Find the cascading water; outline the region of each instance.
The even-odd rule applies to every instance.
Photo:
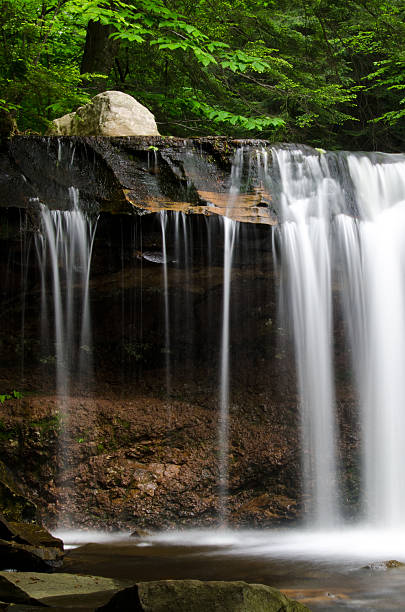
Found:
[[[310,499],[309,515],[311,524],[320,527],[331,527],[339,521],[339,467],[336,460],[337,436],[335,424],[332,318],[333,278],[338,279],[361,410],[363,516],[365,520],[381,527],[397,528],[404,523],[402,510],[405,500],[405,479],[402,468],[405,457],[405,377],[405,288],[404,284],[405,254],[403,239],[405,228],[405,156],[379,154],[319,154],[311,150],[273,149],[273,175],[280,208],[281,271],[293,326],[302,421],[303,470],[304,495]]]
[[[25,319],[26,297],[28,282],[28,263],[30,255],[31,245],[31,240],[27,238],[27,218],[23,221],[20,214],[21,255],[20,263],[22,271],[24,271],[21,280],[21,341],[20,345],[21,361],[21,370],[20,374],[22,383],[24,381],[25,371],[24,373],[25,357]],[[37,199],[33,201],[37,204]]]
[[[99,343],[98,377],[114,364],[105,366],[113,343],[132,366],[122,366],[120,389],[136,374],[149,393],[155,383],[155,368],[166,367],[166,388],[170,397],[170,444],[177,444],[177,435],[189,409],[191,427],[207,426],[201,447],[201,462],[213,457],[203,485],[211,492],[204,499],[206,515],[215,516],[219,505],[220,523],[232,522],[240,502],[235,491],[254,496],[262,485],[263,503],[278,496],[285,479],[288,505],[299,487],[295,478],[295,387],[291,385],[282,404],[284,379],[297,378],[300,408],[304,509],[308,526],[330,531],[342,527],[344,515],[380,528],[403,529],[402,508],[405,502],[405,478],[401,472],[405,456],[405,317],[405,249],[402,238],[405,228],[405,156],[379,154],[327,153],[299,146],[264,148],[246,146],[235,153],[230,180],[223,174],[217,192],[201,191],[214,197],[203,218],[174,211],[130,219],[121,235],[120,287],[106,291],[97,313],[102,325],[105,299],[112,314],[110,320],[120,326],[121,336],[111,334],[110,348]],[[69,393],[91,393],[92,348],[89,291],[89,272],[95,225],[80,211],[77,189],[69,188],[72,210],[53,212],[41,206],[41,229],[36,242],[40,265],[42,315],[26,330],[41,328],[41,354],[34,365],[55,363],[58,403],[68,421]],[[271,252],[276,266],[295,347],[296,367],[291,366],[287,342],[278,352],[273,313],[276,308]],[[238,418],[245,416],[269,433],[262,446],[268,450],[262,471],[255,466],[250,484],[250,465],[256,458],[256,450],[244,449],[246,426],[238,430]],[[242,225],[234,218],[272,222],[266,213],[271,192],[271,210],[278,209],[280,223],[278,228]],[[142,241],[131,235],[130,248],[126,240],[132,230],[144,221],[146,246],[154,250],[161,234],[163,254],[142,250]],[[167,453],[168,461],[183,460],[183,440],[176,451]],[[26,255],[20,261],[24,288],[29,278]],[[229,483],[230,430],[232,426],[232,487]],[[61,167],[66,154],[59,140],[56,160]],[[80,161],[69,148],[67,167]],[[184,522],[199,515],[192,503]],[[352,445],[346,447],[347,433],[354,423]],[[298,514],[288,506],[282,516],[291,519]],[[193,430],[185,428],[184,440],[193,439]],[[340,341],[342,326],[346,327],[346,346]],[[265,213],[256,217],[249,215],[252,207]],[[346,473],[348,462],[353,468],[350,483]],[[117,294],[123,307],[114,309]],[[260,292],[265,285],[268,294],[262,300]],[[232,276],[236,256],[239,269]],[[256,389],[263,373],[263,389]],[[247,478],[238,478],[246,467]],[[281,455],[277,466],[270,461]],[[199,422],[191,422],[199,410]],[[269,375],[268,358],[274,368]]]
[[[226,216],[223,219],[224,241],[223,278],[223,300],[221,346],[220,387],[220,404],[218,430],[219,452],[219,514],[221,523],[225,525],[227,516],[227,505],[229,470],[229,363],[230,337],[230,299],[232,264],[235,243],[237,235],[238,223]],[[241,183],[241,175],[243,167],[243,147],[236,151],[232,166],[230,191],[225,214],[231,216],[235,197],[239,194]]]
[[[194,332],[193,325],[194,325],[191,298],[191,290],[192,280],[191,276],[192,264],[192,245],[190,244],[192,239],[191,233],[188,226],[188,218],[183,212],[179,213],[181,222],[182,243],[180,241],[180,231],[177,235],[178,239],[177,246],[177,250],[180,254],[181,249],[180,247],[181,243],[183,247],[183,261],[185,278],[186,296],[186,306],[187,316],[184,322],[186,327],[187,339],[185,350],[186,359],[189,363],[193,363],[193,339]]]
[[[220,390],[220,400],[219,429],[218,433],[219,439],[219,485],[220,517],[221,523],[226,523],[227,512],[226,501],[228,493],[228,488],[229,466],[228,462],[229,448],[229,363],[230,333],[229,329],[230,321],[230,296],[231,282],[232,262],[237,230],[237,223],[229,218],[224,217],[224,260],[223,283],[223,301],[222,324],[221,349]]]
[[[381,527],[396,528],[404,525],[405,479],[403,468],[405,457],[405,261],[405,155],[348,155],[348,166],[353,183],[360,215],[359,221],[342,217],[338,220],[337,229],[346,265],[346,303],[351,305],[346,311],[350,329],[357,330],[350,335],[362,413],[363,432],[364,510],[365,519]]]
[[[162,255],[163,271],[164,293],[165,315],[165,344],[164,348],[165,356],[166,390],[167,395],[169,396],[171,391],[170,350],[170,316],[169,303],[168,280],[168,261],[166,239],[167,213],[163,210],[160,214],[161,231],[162,241]]]
[[[69,397],[72,391],[73,385],[84,395],[90,395],[92,388],[93,371],[91,322],[89,298],[89,283],[90,267],[96,224],[81,212],[79,205],[79,191],[72,186],[69,190],[72,209],[67,211],[51,211],[45,206],[40,206],[40,232],[36,237],[36,244],[41,273],[41,343],[44,364],[54,360],[56,368],[56,390],[61,427],[59,435],[59,481],[64,482],[62,475],[68,464],[67,452],[70,442],[70,408]],[[49,275],[53,298],[52,304],[48,304],[47,299]],[[59,513],[59,522],[69,521],[69,512]],[[54,333],[48,328],[48,315],[53,315],[54,323]],[[50,264],[50,274],[48,274],[48,260]],[[49,340],[53,334],[54,342]]]
[[[220,522],[226,524],[229,474],[230,331],[232,262],[239,224],[232,220],[232,206],[248,184],[273,193],[273,202],[279,209],[279,254],[275,242],[276,232],[272,231],[272,248],[275,262],[280,268],[284,305],[289,312],[295,348],[299,400],[300,404],[304,510],[308,526],[325,529],[336,527],[343,521],[341,484],[344,467],[339,458],[341,446],[336,401],[333,328],[339,294],[347,329],[361,410],[361,443],[363,451],[363,466],[361,470],[363,517],[382,526],[395,526],[401,523],[401,510],[405,497],[405,483],[401,473],[402,457],[405,447],[405,419],[401,410],[405,397],[405,385],[401,375],[405,361],[405,348],[401,338],[405,336],[403,271],[405,266],[405,250],[401,246],[401,236],[405,228],[404,181],[403,176],[405,160],[399,156],[317,152],[311,148],[272,148],[272,160],[265,149],[238,150],[233,161],[226,214],[222,220],[224,241],[222,323],[220,345],[219,413],[218,421]],[[184,213],[175,213],[174,227],[177,261],[180,253],[180,227],[184,228],[184,259],[188,260],[189,240]],[[167,260],[166,244],[167,218],[161,213],[163,260]],[[165,300],[166,344],[167,349],[168,304]],[[166,296],[167,268],[164,273]]]
[[[45,206],[40,207],[41,223],[41,232],[37,236],[37,250],[41,272],[41,295],[42,311],[41,322],[43,343],[48,343],[47,338],[52,335],[47,328],[47,313],[49,306],[46,301],[48,277],[46,271],[49,257],[51,269],[54,321],[54,339],[56,370],[56,385],[58,397],[68,398],[73,375],[76,383],[81,381],[88,386],[91,375],[91,334],[89,296],[89,278],[91,257],[96,224],[83,214],[79,207],[79,194],[77,188],[71,187],[69,191],[73,210],[65,211],[51,211]]]
[[[330,241],[329,236],[330,201],[341,197],[340,186],[331,177],[327,167],[317,155],[304,155],[299,151],[273,150],[274,164],[280,175],[281,256],[282,276],[286,286],[286,293],[293,326],[299,391],[301,408],[304,495],[308,500],[308,511],[312,522],[320,526],[335,524],[337,510],[334,401],[331,322],[332,318],[331,297]]]

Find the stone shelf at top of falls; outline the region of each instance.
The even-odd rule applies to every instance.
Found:
[[[208,215],[226,215],[240,221],[273,225],[277,223],[277,215],[273,207],[269,186],[265,179],[270,143],[258,140],[233,140],[221,137],[185,139],[169,137],[64,137],[14,136],[0,152],[0,206],[10,206],[10,202],[18,208],[29,208],[30,203],[39,201],[54,209],[70,209],[69,187],[73,186],[79,190],[81,205],[84,210],[107,211],[113,213],[135,213],[140,214],[169,210]],[[239,188],[232,191],[232,168],[237,163],[241,164]],[[235,156],[237,150],[242,151],[242,155]]]

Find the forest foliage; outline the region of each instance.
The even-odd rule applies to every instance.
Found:
[[[14,114],[20,131],[44,132],[50,120],[75,109],[100,91],[114,88],[129,93],[154,112],[161,133],[186,136],[221,134],[237,137],[258,137],[276,141],[303,142],[325,148],[403,150],[405,131],[405,7],[403,0],[207,0],[47,0],[0,0],[2,32],[0,46],[0,107]]]

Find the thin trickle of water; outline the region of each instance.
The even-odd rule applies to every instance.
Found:
[[[185,279],[186,297],[186,310],[187,314],[186,319],[184,322],[186,331],[186,343],[185,350],[186,360],[190,365],[194,365],[194,325],[192,291],[192,276],[193,254],[192,232],[189,229],[188,217],[184,212],[180,212],[183,238],[183,262]]]
[[[143,346],[143,260],[141,257],[140,264],[140,278],[139,299],[140,303],[139,304],[139,335],[141,346]],[[139,233],[138,237],[140,250],[143,251],[143,238],[142,223],[140,220],[139,227]]]
[[[272,225],[271,230],[271,235],[272,255],[274,268],[277,270],[278,266],[278,257],[276,243],[276,227]]]
[[[180,215],[181,213],[177,211],[176,210],[173,214],[174,218],[174,234],[175,256],[175,262],[178,264],[180,261]]]
[[[20,210],[20,235],[21,239],[20,260],[20,269],[22,270],[20,299],[21,313],[21,322],[20,353],[21,357],[20,362],[20,377],[22,384],[24,384],[25,370],[25,322],[26,300],[26,296],[28,284],[28,275],[29,269],[28,262],[30,257],[31,245],[31,240],[30,235],[27,231],[27,217],[22,218]]]
[[[219,435],[219,483],[220,517],[222,523],[226,523],[227,515],[227,506],[229,471],[229,388],[230,384],[229,377],[230,328],[230,297],[231,283],[232,261],[237,231],[238,223],[224,216],[223,220],[224,228],[224,252],[223,285],[223,301],[222,324],[221,347],[220,392]]]
[[[56,392],[58,399],[61,428],[59,439],[59,478],[68,465],[67,452],[70,442],[70,409],[69,398],[74,386],[87,396],[91,391],[93,375],[91,320],[89,296],[89,283],[90,267],[94,238],[97,224],[84,215],[79,206],[79,191],[71,186],[69,193],[72,209],[68,211],[50,211],[46,206],[40,205],[40,232],[36,238],[36,247],[41,273],[41,332],[42,360],[46,365],[55,361],[56,373]],[[53,316],[54,324],[53,335],[48,325],[48,315]],[[58,519],[62,522],[70,520],[67,515],[60,515]],[[49,304],[48,297],[51,288],[52,298]]]
[[[74,162],[76,151],[76,147],[74,143],[71,143],[71,150],[72,150],[71,154],[70,163],[70,167],[72,167]]]
[[[165,346],[164,344],[165,362],[166,392],[168,396],[170,396],[171,390],[171,371],[170,348],[170,311],[169,300],[168,277],[168,259],[166,242],[167,222],[167,212],[163,209],[160,213],[160,218],[162,242],[162,253],[164,294],[165,316]]]
[[[227,212],[230,211],[234,202],[234,198],[231,196],[237,196],[240,192],[241,185],[242,181],[242,176],[244,161],[244,149],[245,148],[241,147],[236,150],[232,164],[231,171],[231,176],[230,191],[229,189],[230,196],[227,203]]]
[[[73,186],[69,190],[73,210],[65,211],[51,211],[45,206],[40,206],[41,230],[36,243],[41,273],[41,300],[42,306],[41,321],[43,336],[41,341],[45,343],[50,330],[47,327],[47,314],[52,310],[54,322],[54,356],[56,364],[57,392],[60,397],[68,397],[73,376],[81,378],[90,374],[91,350],[91,334],[89,296],[89,283],[90,265],[96,224],[84,215],[79,207],[79,195],[77,190]],[[46,298],[49,280],[47,272],[48,261],[51,267],[52,309],[48,304]],[[86,385],[90,383],[87,378]]]
[[[223,277],[223,299],[221,345],[220,350],[220,379],[218,436],[219,444],[219,511],[220,523],[226,524],[228,511],[227,503],[229,483],[229,394],[230,380],[229,363],[230,341],[230,299],[232,264],[234,249],[237,233],[238,223],[224,215],[223,220],[224,244]],[[227,204],[226,215],[232,214],[232,207],[236,198],[240,192],[244,159],[242,146],[236,151],[232,165],[230,190]]]

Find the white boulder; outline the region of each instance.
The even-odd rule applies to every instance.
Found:
[[[154,116],[150,111],[131,96],[120,91],[107,91],[97,95],[87,104],[77,109],[76,113],[70,113],[53,121],[49,132],[54,135],[81,136],[107,136],[111,137],[124,136],[159,136]]]

